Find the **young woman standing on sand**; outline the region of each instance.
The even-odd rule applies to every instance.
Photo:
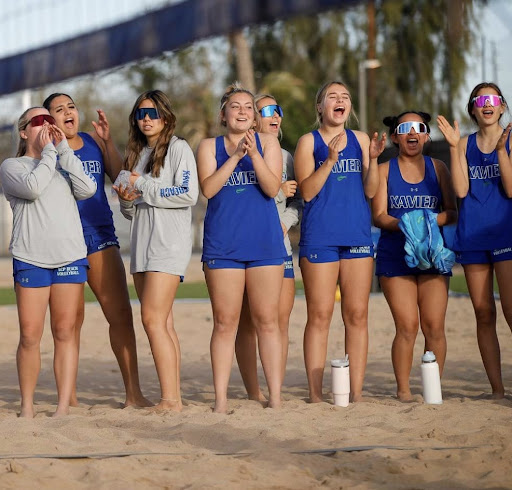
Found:
[[[365,133],[347,129],[346,124],[352,110],[351,96],[346,86],[341,82],[334,81],[326,84],[318,91],[316,102],[318,129],[301,137],[298,143],[294,159],[295,173],[305,205],[301,227],[300,252],[300,264],[305,289],[308,316],[304,337],[304,354],[311,402],[323,402],[322,387],[329,329],[334,307],[337,280],[340,284],[342,317],[345,325],[345,348],[350,360],[351,402],[361,399],[368,348],[368,304],[373,272],[373,246],[371,236],[370,212],[366,199],[374,196],[378,186],[377,157],[385,148],[386,135],[379,140],[376,132],[371,142]]]
[[[125,167],[131,172],[128,185],[113,186],[119,194],[122,214],[132,221],[130,234],[131,246],[131,260],[130,269],[141,305],[142,322],[149,340],[161,388],[161,398],[155,409],[181,411],[180,376],[181,354],[178,338],[173,324],[172,309],[178,285],[183,279],[192,253],[191,208],[198,199],[198,185],[195,158],[187,142],[174,135],[176,120],[169,98],[159,90],[146,91],[137,98],[129,117],[130,131],[126,154]]]
[[[451,166],[455,192],[461,202],[454,243],[458,261],[463,267],[476,318],[478,344],[485,369],[491,386],[493,398],[504,398],[504,390],[501,372],[500,349],[496,328],[496,307],[493,291],[493,277],[495,271],[498,284],[503,312],[508,325],[512,328],[512,212],[512,162],[510,134],[511,123],[504,130],[500,123],[501,118],[508,107],[500,89],[496,84],[484,82],[477,85],[471,92],[466,111],[479,128],[477,132],[461,139],[457,120],[452,127],[443,116],[438,116],[438,125],[450,146]]]
[[[115,233],[112,212],[108,203],[104,188],[105,174],[114,182],[122,167],[122,159],[111,137],[108,121],[103,110],[98,110],[98,121],[92,123],[95,131],[88,133],[79,131],[79,112],[73,100],[68,94],[54,93],[46,98],[43,105],[55,119],[57,125],[65,134],[69,145],[81,161],[85,169],[97,181],[97,190],[94,196],[78,203],[87,249],[87,256],[90,267],[87,274],[87,281],[96,297],[109,324],[110,343],[119,365],[124,383],[126,394],[124,406],[148,406],[152,404],[142,396],[139,382],[136,345],[131,306],[127,287],[125,270],[119,250],[119,243]],[[76,325],[76,341],[79,348],[85,309],[82,301],[78,314]],[[75,385],[71,399],[71,405],[75,407],[78,403]]]
[[[290,315],[293,307],[295,295],[295,280],[292,255],[292,249],[288,232],[290,228],[298,223],[303,204],[297,189],[297,183],[294,176],[293,159],[289,152],[282,149],[283,162],[282,179],[281,187],[275,199],[284,236],[284,242],[288,256],[285,262],[284,275],[279,303],[279,327],[281,336],[283,381],[285,375],[288,352],[288,331]],[[246,296],[245,294],[236,340],[235,350],[239,367],[249,399],[262,401],[266,400],[260,390],[257,373],[257,357],[256,353],[257,339],[255,328],[252,322]],[[281,123],[283,115],[283,110],[272,95],[260,95],[255,97],[256,108],[259,114],[257,118],[257,130],[261,133],[268,133],[277,136],[281,135]]]
[[[35,417],[33,399],[41,364],[40,345],[47,308],[50,307],[51,325],[54,342],[54,367],[58,396],[58,405],[54,416],[66,415],[69,411],[69,404],[78,366],[78,352],[74,338],[75,319],[83,297],[87,266],[86,251],[76,199],[86,199],[92,196],[96,190],[95,181],[85,173],[80,160],[75,157],[63,133],[45,108],[35,107],[23,112],[18,122],[20,141],[16,157],[5,160],[0,167],[0,177],[5,195],[13,210],[13,228],[10,249],[13,256],[13,270],[20,328],[20,339],[17,352],[17,363],[21,397],[21,417]]]
[[[448,299],[448,286],[450,273],[442,274],[434,268],[424,270],[409,267],[406,262],[404,248],[406,237],[399,227],[400,218],[406,213],[418,209],[428,209],[437,215],[437,224],[441,227],[455,222],[457,218],[456,202],[448,169],[442,161],[423,156],[422,152],[429,135],[430,115],[422,112],[408,111],[399,115],[385,118],[383,122],[388,126],[391,139],[399,149],[398,157],[379,165],[379,188],[372,202],[373,223],[382,230],[378,245],[377,254],[376,272],[395,321],[396,332],[392,347],[392,359],[397,385],[397,398],[402,401],[410,401],[412,397],[409,382],[413,359],[413,351],[419,324],[425,337],[425,349],[434,352],[442,374],[446,355],[445,318]]]
[[[208,202],[204,228],[203,261],[206,280],[212,304],[214,324],[211,342],[211,352],[215,394],[214,412],[227,412],[227,393],[234,352],[235,340],[245,290],[252,318],[257,333],[260,355],[269,391],[269,407],[277,408],[281,405],[282,363],[281,336],[279,330],[278,311],[286,252],[283,242],[283,234],[274,200],[280,189],[282,172],[282,153],[276,136],[265,133],[256,133],[253,129],[256,119],[254,97],[250,92],[235,84],[228,88],[221,100],[220,120],[227,130],[225,135],[203,140],[198,147],[198,170],[201,189]]]

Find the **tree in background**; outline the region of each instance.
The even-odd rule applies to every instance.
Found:
[[[217,120],[216,101],[218,97],[215,90],[218,83],[214,57],[207,43],[198,43],[177,52],[167,53],[156,59],[132,65],[123,70],[124,76],[136,95],[148,90],[159,89],[168,94],[178,116],[176,133],[185,138],[194,150],[202,139],[216,134]]]
[[[257,91],[274,93],[285,110],[286,116],[283,121],[283,147],[293,150],[299,135],[311,130],[315,117],[314,100],[317,89],[326,81],[336,79],[345,82],[351,91],[356,115],[359,107],[358,92],[358,65],[361,60],[378,58],[383,66],[369,75],[369,101],[376,100],[369,109],[368,126],[369,131],[382,129],[381,117],[409,108],[421,108],[435,113],[441,112],[450,118],[454,117],[453,101],[462,85],[467,68],[465,56],[474,46],[477,26],[474,17],[476,0],[373,0],[367,4],[308,17],[300,17],[270,25],[253,27],[247,31],[252,53]],[[351,123],[352,128],[357,128],[357,123]],[[301,94],[296,97],[299,86]]]
[[[451,120],[454,116],[453,101],[464,80],[467,65],[465,56],[472,48],[476,38],[475,33],[474,4],[478,3],[472,0],[420,0],[388,1],[382,0],[377,3],[376,17],[377,31],[377,55],[383,62],[383,68],[377,81],[379,93],[386,94],[382,101],[386,112],[392,113],[405,108],[419,107],[434,113],[443,113]]]

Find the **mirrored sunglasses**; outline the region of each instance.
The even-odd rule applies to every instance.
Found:
[[[262,107],[259,111],[262,117],[273,117],[275,112],[281,117],[283,117],[283,109],[278,105],[269,105]]]
[[[474,97],[472,100],[475,106],[480,108],[485,106],[488,101],[491,106],[497,107],[495,106],[500,106],[503,102],[503,101],[502,97],[497,95],[490,94],[488,95],[482,95]]]
[[[150,119],[154,120],[155,119],[160,119],[160,116],[156,108],[138,108],[137,110],[136,108],[135,116],[136,120],[142,120],[148,115]]]
[[[25,125],[25,129],[30,123],[33,127],[41,126],[43,125],[45,121],[52,125],[56,125],[55,119],[50,115],[46,114],[43,114],[32,117],[31,120]]]
[[[422,122],[412,121],[404,122],[399,124],[395,130],[395,134],[408,134],[413,128],[416,133],[428,133],[428,130],[426,124]]]

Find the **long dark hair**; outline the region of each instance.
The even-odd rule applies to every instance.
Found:
[[[154,177],[160,176],[160,171],[164,166],[169,143],[173,135],[176,124],[176,117],[172,110],[170,100],[166,94],[159,90],[151,90],[143,93],[138,97],[129,116],[129,136],[124,164],[125,169],[132,171],[135,167],[138,161],[141,152],[147,144],[146,136],[140,130],[135,115],[137,109],[144,100],[151,100],[164,123],[164,126],[152,151],[145,169],[145,173],[150,173]]]

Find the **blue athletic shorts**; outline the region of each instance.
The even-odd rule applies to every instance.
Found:
[[[512,246],[498,249],[482,251],[472,251],[456,252],[456,261],[462,265],[471,264],[490,264],[503,261],[512,260]]]
[[[299,259],[305,257],[310,263],[323,263],[336,262],[342,259],[349,259],[370,257],[374,257],[374,245],[368,245],[366,246],[327,246],[323,247],[307,246],[300,246]]]
[[[448,277],[452,276],[451,272],[447,274],[441,274],[437,269],[433,268],[423,270],[416,267],[412,268],[407,265],[404,258],[402,258],[395,260],[379,260],[379,257],[377,253],[376,267],[375,274],[378,276],[389,277],[408,276],[431,275],[444,275]]]
[[[295,278],[293,264],[293,257],[294,256],[290,255],[285,259],[284,264],[284,278],[288,278],[293,279]]]
[[[47,287],[53,284],[58,284],[67,283],[78,284],[86,282],[87,278],[88,260],[84,258],[71,263],[65,266],[53,269],[48,269],[29,264],[13,258],[13,270],[14,282],[25,288],[32,288]]]
[[[114,227],[109,225],[93,227],[92,226],[84,228],[84,237],[87,248],[87,255],[103,250],[112,246],[117,246],[119,249],[119,242],[117,236],[116,237]]]
[[[225,259],[207,259],[203,261],[203,270],[205,265],[210,269],[247,269],[256,267],[267,266],[281,265],[285,262],[284,258],[279,258],[275,259],[270,259],[251,261],[241,261]]]

